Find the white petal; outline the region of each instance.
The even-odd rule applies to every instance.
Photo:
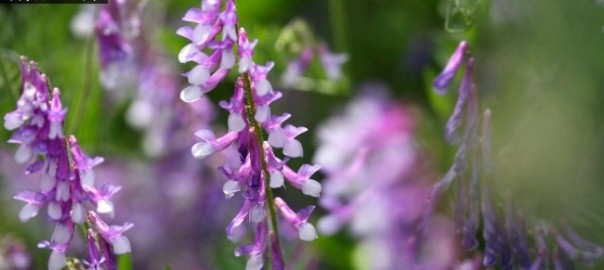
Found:
[[[233,41],[235,41],[237,40],[237,36],[236,32],[235,25],[229,24],[231,25],[225,25],[223,28],[223,37],[227,37]]]
[[[193,32],[193,40],[195,44],[199,44],[205,42],[208,36],[211,31],[211,26],[204,24],[200,24],[195,27],[195,28]]]
[[[321,218],[318,222],[318,227],[319,231],[326,235],[331,235],[338,231],[342,225],[338,217],[334,215],[329,215]]]
[[[312,179],[308,179],[303,182],[302,187],[302,192],[307,195],[315,197],[319,197],[322,187],[320,183]]]
[[[20,117],[5,117],[4,120],[5,120],[4,125],[5,129],[9,130],[13,130],[19,127],[23,124],[23,119]]]
[[[221,61],[221,66],[226,69],[228,69],[232,68],[235,64],[235,56],[232,50],[225,50],[222,52]]]
[[[228,127],[230,131],[233,131],[238,132],[244,129],[246,125],[246,124],[241,115],[234,113],[230,113],[228,119]]]
[[[15,159],[18,164],[23,164],[27,162],[32,158],[33,154],[33,149],[27,145],[25,144],[21,144],[17,150],[15,154]]]
[[[120,235],[112,240],[111,243],[113,248],[113,252],[116,254],[122,254],[131,252],[131,246],[129,241],[127,237]]]
[[[255,206],[251,208],[249,214],[249,218],[250,222],[255,223],[259,223],[263,221],[265,216],[264,207],[263,205],[255,205]]]
[[[109,201],[105,199],[104,199],[97,201],[97,212],[103,214],[112,213],[114,209],[114,208],[113,204]]]
[[[53,250],[50,256],[48,266],[50,270],[58,270],[63,269],[66,265],[66,258],[64,253],[56,250]]]
[[[202,65],[198,65],[192,69],[188,74],[188,80],[190,84],[197,85],[202,85],[206,83],[210,77],[210,69],[206,66]]]
[[[203,92],[201,88],[201,87],[194,85],[190,85],[182,90],[180,93],[180,97],[182,101],[187,102],[193,102],[199,100],[204,93]]]
[[[257,109],[255,116],[256,121],[263,123],[267,121],[269,119],[271,111],[270,112],[270,107],[266,106],[258,106]]]
[[[285,134],[283,130],[284,129],[278,128],[269,132],[268,143],[274,147],[280,148],[284,146],[286,141]]]
[[[80,172],[80,177],[81,185],[84,186],[93,187],[94,183],[95,176],[94,171],[90,170],[80,171]]]
[[[140,129],[148,127],[154,120],[154,113],[156,109],[150,102],[142,99],[137,99],[130,105],[126,114],[126,119],[130,125],[136,128],[140,128]]]
[[[245,270],[261,270],[263,267],[263,259],[262,255],[252,255],[247,261]]]
[[[53,201],[48,204],[48,206],[47,211],[48,215],[51,219],[56,220],[60,219],[62,215],[62,211],[61,207],[59,203],[55,201]]]
[[[67,182],[63,181],[57,184],[55,201],[68,201],[70,198],[70,194],[69,185]]]
[[[84,211],[81,203],[75,203],[72,206],[72,208],[70,214],[72,221],[77,224],[83,224],[84,218]]]
[[[204,158],[216,152],[214,148],[211,144],[204,142],[198,142],[192,146],[191,151],[194,158],[200,159]]]
[[[262,79],[257,82],[256,91],[256,93],[260,96],[262,96],[270,92],[271,94],[273,91],[273,89],[271,83],[266,79]]]
[[[248,71],[250,69],[252,62],[251,58],[247,56],[244,56],[240,58],[239,63],[239,73],[244,73]]]
[[[68,243],[71,237],[71,235],[67,226],[61,223],[57,223],[54,230],[52,237],[52,241],[56,243],[63,244]]]
[[[246,230],[245,226],[241,225],[234,227],[231,234],[227,234],[227,238],[231,241],[233,242],[237,242],[241,240],[244,237]]]
[[[284,178],[280,171],[275,171],[270,174],[271,179],[270,180],[270,187],[273,188],[278,188],[284,185]]]
[[[317,235],[316,231],[313,225],[309,223],[303,223],[298,229],[299,237],[301,240],[308,241],[312,241],[318,238]]]
[[[21,222],[25,222],[32,218],[36,216],[39,210],[39,206],[34,204],[26,204],[19,213],[19,218]]]
[[[48,175],[54,178],[56,175],[57,165],[55,160],[49,160],[48,163],[48,168],[47,166],[48,172],[47,170]]]
[[[63,137],[63,135],[61,123],[55,122],[50,122],[50,126],[48,136],[51,139],[59,138]]]
[[[240,191],[240,186],[238,182],[233,180],[228,180],[223,186],[223,191],[227,199],[232,197],[236,192]]]
[[[294,139],[291,139],[286,142],[283,148],[283,154],[285,155],[293,158],[298,157],[302,157],[303,155],[303,149],[301,144],[298,140]]]
[[[44,172],[41,176],[40,181],[40,189],[45,192],[50,191],[55,186],[56,182],[56,178],[45,173]]]
[[[191,60],[190,56],[195,52],[195,48],[193,44],[192,43],[187,45],[182,48],[178,55],[178,59],[180,63],[185,63],[190,61]]]

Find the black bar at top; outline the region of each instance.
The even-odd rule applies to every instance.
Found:
[[[106,4],[110,1],[108,0],[0,0],[0,4]]]

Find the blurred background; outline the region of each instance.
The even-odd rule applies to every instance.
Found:
[[[516,205],[530,222],[556,222],[564,218],[585,238],[604,246],[604,120],[604,4],[597,0],[568,1],[562,0],[422,0],[267,0],[263,1],[237,1],[239,25],[245,27],[249,36],[259,38],[255,59],[260,63],[270,60],[276,63],[270,78],[276,88],[284,91],[284,98],[273,105],[273,113],[291,112],[290,123],[307,127],[309,131],[299,137],[305,149],[304,157],[289,162],[294,169],[317,158],[315,151],[327,142],[320,132],[333,123],[333,117],[349,115],[350,104],[368,94],[380,96],[378,103],[398,105],[412,118],[414,128],[408,133],[415,152],[412,178],[421,178],[422,183],[435,183],[451,165],[456,150],[444,141],[444,126],[457,98],[456,90],[442,97],[434,93],[431,84],[461,40],[468,40],[476,62],[474,75],[483,107],[493,110],[493,150],[497,165],[495,188],[501,207],[507,191],[513,192]],[[61,89],[63,105],[69,109],[65,130],[76,135],[88,155],[105,157],[106,162],[96,168],[97,178],[124,186],[114,198],[117,213],[112,223],[134,222],[135,226],[128,234],[133,244],[132,269],[242,269],[246,260],[231,255],[236,245],[225,238],[224,229],[241,204],[235,200],[225,200],[221,190],[225,179],[215,168],[232,158],[227,154],[202,161],[190,157],[190,146],[196,141],[192,133],[203,126],[225,131],[227,113],[214,104],[230,97],[235,78],[234,73],[204,100],[190,106],[179,101],[179,91],[186,86],[186,78],[180,76],[188,67],[178,63],[177,54],[187,41],[175,34],[187,9],[201,4],[194,0],[146,1],[140,17],[142,41],[137,45],[145,48],[163,79],[144,86],[144,76],[114,88],[103,83],[94,26],[95,5],[0,5],[0,114],[14,110],[20,93],[19,55],[38,62],[41,70],[49,76],[51,85]],[[35,248],[38,241],[49,238],[51,230],[41,215],[22,225],[16,216],[23,203],[11,199],[18,190],[35,187],[35,180],[23,174],[24,169],[15,165],[12,157],[17,147],[4,143],[0,147],[0,251],[5,258],[16,245],[32,257],[25,269],[45,269],[49,251]],[[308,243],[286,240],[286,260],[292,261],[293,269],[375,269],[353,227]],[[329,80],[317,58],[311,61],[302,81],[292,85],[281,80],[288,66],[307,44],[326,44],[331,51],[348,55],[340,81]],[[295,208],[319,202],[292,189],[277,190]],[[438,207],[443,216],[452,213],[453,196],[445,196]],[[319,206],[312,218],[314,222],[329,212]],[[455,251],[456,263],[472,256]],[[11,134],[2,128],[0,138],[5,142]],[[317,180],[330,179],[329,172],[321,172]],[[71,255],[81,257],[86,254],[82,242],[80,252]],[[359,125],[361,129],[374,129],[370,124]],[[167,102],[153,103],[164,96]],[[352,117],[350,126],[360,123]],[[601,261],[594,269],[604,269]]]

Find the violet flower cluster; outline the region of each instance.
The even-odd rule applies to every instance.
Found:
[[[465,64],[465,73],[461,82],[458,99],[453,112],[445,127],[447,141],[452,144],[459,144],[454,163],[442,180],[435,184],[429,200],[433,208],[437,197],[443,192],[457,179],[458,191],[455,209],[455,221],[457,230],[461,235],[462,246],[469,250],[475,249],[480,245],[477,236],[482,217],[482,238],[485,244],[482,256],[482,264],[486,267],[493,267],[499,265],[504,269],[550,269],[551,263],[554,269],[574,269],[574,259],[582,258],[589,266],[595,259],[604,256],[602,248],[582,238],[566,225],[564,234],[559,233],[554,228],[549,229],[538,226],[535,232],[537,255],[533,255],[523,215],[518,214],[509,195],[503,216],[496,207],[495,192],[492,190],[495,166],[492,155],[491,146],[491,109],[485,110],[482,117],[482,133],[478,128],[480,124],[478,92],[473,82],[474,59],[469,55],[467,42],[462,41],[441,73],[435,78],[434,87],[439,93],[445,94],[460,67]],[[544,237],[546,233],[551,235],[556,246],[551,254],[553,263],[549,262],[547,243]],[[463,132],[461,136],[456,133],[463,125]]]
[[[320,127],[318,131],[320,145],[314,158],[315,162],[322,165],[327,176],[324,182],[324,189],[320,204],[330,213],[319,220],[318,227],[323,234],[333,234],[347,225],[354,235],[360,239],[364,254],[370,262],[369,269],[448,269],[455,260],[455,244],[453,230],[450,221],[438,216],[431,217],[431,226],[425,229],[417,226],[427,209],[425,199],[430,190],[429,175],[426,164],[422,164],[421,152],[415,141],[414,129],[416,120],[412,109],[390,101],[370,91],[354,101],[346,109],[344,114],[332,118]]]
[[[108,90],[113,90],[124,85],[123,80],[129,81],[133,70],[134,48],[129,39],[139,34],[140,20],[138,12],[126,7],[133,2],[131,1],[118,0],[120,1],[112,1],[108,4],[104,5],[99,9],[96,21],[94,23],[94,29],[96,34],[99,47],[99,58],[101,70],[100,77],[101,84]]]
[[[90,158],[84,154],[74,136],[65,137],[63,131],[64,120],[67,110],[62,107],[59,91],[56,87],[51,93],[47,76],[41,73],[36,63],[27,61],[23,56],[21,60],[22,84],[23,93],[18,101],[16,110],[5,115],[4,127],[14,132],[8,142],[20,144],[14,159],[20,164],[30,163],[25,172],[27,174],[40,173],[39,191],[22,191],[14,197],[26,203],[18,215],[22,223],[36,216],[41,208],[47,207],[47,217],[55,226],[51,240],[41,242],[38,247],[52,249],[49,261],[49,269],[62,269],[66,263],[66,251],[70,245],[76,225],[85,223],[85,209],[90,205],[94,206],[97,212],[105,214],[112,214],[114,210],[109,198],[121,188],[106,182],[101,187],[95,186],[94,167],[103,161],[101,157]],[[130,252],[130,246],[126,237],[121,234],[132,226],[128,223],[122,228],[114,227],[110,229],[112,236],[106,240],[111,244],[111,255]]]
[[[274,91],[267,75],[274,65],[271,61],[262,67],[253,61],[254,48],[257,44],[257,40],[249,41],[244,28],[237,29],[237,17],[234,0],[203,0],[200,8],[192,8],[183,17],[183,21],[195,23],[194,27],[184,25],[176,33],[192,41],[179,52],[179,60],[184,63],[194,62],[195,66],[185,75],[191,85],[182,90],[181,99],[186,102],[194,102],[215,88],[237,63],[233,46],[237,43],[238,69],[239,77],[236,82],[233,95],[230,100],[220,102],[220,106],[229,112],[227,133],[217,138],[211,130],[202,129],[194,133],[202,140],[191,147],[192,153],[195,158],[204,158],[234,145],[238,150],[241,164],[221,166],[220,170],[229,180],[224,184],[223,191],[228,199],[233,196],[240,191],[245,202],[226,230],[229,239],[236,242],[243,238],[248,223],[256,231],[254,243],[239,246],[235,251],[236,256],[249,256],[246,269],[263,269],[265,252],[268,246],[273,269],[285,269],[279,238],[276,212],[299,233],[300,240],[311,241],[317,238],[314,226],[307,221],[315,206],[307,207],[296,213],[280,198],[273,198],[271,189],[282,187],[285,179],[293,186],[307,195],[318,197],[321,191],[321,184],[310,178],[320,167],[316,165],[304,165],[296,172],[286,165],[289,158],[299,157],[303,155],[302,144],[295,138],[307,129],[283,124],[291,115],[285,114],[277,116],[271,114],[270,104],[281,97],[281,92]],[[281,159],[275,155],[273,148],[282,148],[285,158]],[[264,139],[264,132],[268,133],[268,139]]]
[[[180,74],[176,72],[176,68],[165,57],[161,47],[153,39],[159,26],[159,22],[146,18],[157,17],[152,12],[154,3],[134,0],[119,0],[103,6],[99,9],[95,23],[101,68],[101,82],[107,90],[112,90],[111,97],[119,99],[128,98],[132,99],[125,116],[128,124],[135,129],[143,131],[142,149],[149,157],[159,157],[170,155],[171,151],[179,150],[190,143],[190,133],[186,128],[190,126],[206,126],[213,113],[213,108],[207,100],[193,104],[185,104],[179,101],[174,93],[178,91]]]

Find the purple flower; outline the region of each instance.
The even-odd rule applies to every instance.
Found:
[[[246,269],[261,269],[264,265],[264,255],[269,247],[273,269],[284,269],[275,214],[279,208],[282,217],[301,232],[300,236],[305,240],[312,240],[317,237],[310,237],[311,226],[307,221],[310,211],[306,210],[306,216],[297,218],[281,199],[273,199],[271,188],[283,187],[284,176],[296,187],[302,189],[305,194],[319,196],[321,188],[320,183],[309,178],[319,167],[308,170],[304,169],[304,175],[298,175],[285,165],[289,157],[301,157],[303,153],[302,145],[295,137],[306,131],[306,128],[288,125],[282,128],[282,124],[289,116],[285,114],[281,116],[273,116],[269,106],[281,97],[281,93],[274,90],[269,80],[269,73],[274,65],[272,61],[260,66],[253,61],[254,49],[258,40],[250,41],[244,29],[236,29],[237,21],[234,1],[226,0],[225,11],[221,11],[223,0],[203,0],[201,9],[197,8],[190,9],[182,20],[198,24],[194,28],[187,26],[179,28],[177,33],[192,41],[179,52],[179,60],[183,63],[193,61],[198,64],[185,75],[191,85],[181,91],[181,99],[186,102],[194,102],[211,90],[227,76],[229,70],[236,64],[232,46],[237,43],[240,75],[235,84],[234,92],[229,101],[221,101],[220,106],[229,112],[227,133],[217,138],[212,131],[205,129],[199,130],[194,134],[202,140],[192,146],[191,151],[195,158],[205,158],[233,146],[238,150],[240,163],[221,166],[219,170],[228,180],[222,188],[227,199],[240,192],[244,200],[242,207],[227,227],[226,232],[229,239],[236,242],[242,239],[249,222],[257,229],[254,243],[241,246],[235,250],[235,256],[250,255]],[[273,151],[273,147],[283,148],[284,159],[277,158]],[[264,132],[270,133],[268,140],[264,140]],[[212,50],[209,56],[203,52]]]
[[[556,269],[573,269],[573,260],[581,257],[587,265],[604,255],[597,245],[582,240],[577,234],[571,234],[577,242],[570,241],[563,235],[558,233],[554,228],[538,228],[535,233],[537,252],[536,258],[531,259],[530,244],[524,222],[513,207],[510,194],[505,209],[505,216],[500,216],[493,198],[495,193],[491,188],[495,169],[491,147],[491,109],[485,109],[482,118],[482,133],[476,128],[479,124],[479,105],[477,89],[473,83],[474,60],[468,53],[467,43],[462,41],[443,71],[434,81],[434,86],[439,93],[444,94],[460,67],[465,63],[465,73],[461,83],[459,97],[454,110],[446,125],[446,140],[452,144],[460,143],[454,163],[444,177],[434,185],[429,199],[432,210],[435,206],[434,199],[448,188],[455,179],[458,183],[458,191],[455,215],[457,229],[462,235],[462,245],[468,249],[476,248],[478,244],[476,233],[480,216],[482,216],[482,234],[485,245],[483,252],[483,265],[490,268],[499,265],[504,269],[513,269],[517,267],[534,270],[548,268],[550,264]],[[556,245],[552,250],[548,248],[546,237],[548,234],[552,235]],[[463,130],[460,138],[456,133],[462,126]],[[549,261],[548,251],[550,251],[552,262]],[[482,193],[477,191],[482,186]],[[476,206],[480,202],[480,209]]]
[[[430,190],[426,177],[417,170],[421,161],[414,137],[414,117],[409,109],[388,100],[378,94],[370,92],[356,99],[345,109],[344,114],[333,117],[319,128],[318,136],[321,144],[313,159],[325,168],[326,176],[321,204],[329,213],[318,221],[318,230],[325,234],[333,234],[347,225],[364,246],[370,251],[371,263],[367,268],[376,269],[410,269],[414,267],[425,269],[443,269],[453,262],[453,235],[448,222],[434,216],[429,216],[434,223],[428,228],[421,228],[417,226],[428,206],[425,202],[425,198]],[[437,241],[440,248],[426,256],[417,256],[422,250],[432,248]],[[288,176],[284,168],[284,176]],[[300,171],[298,175],[305,175]]]
[[[23,191],[16,195],[15,199],[27,202],[19,214],[20,221],[24,222],[36,216],[41,208],[47,206],[47,218],[55,224],[54,231],[51,240],[43,242],[38,246],[53,249],[49,262],[49,269],[61,269],[65,264],[65,251],[69,246],[74,233],[75,224],[82,224],[84,220],[85,205],[90,202],[101,213],[113,213],[113,206],[108,199],[120,188],[107,183],[98,190],[94,185],[94,175],[92,168],[102,162],[103,158],[90,158],[83,154],[74,136],[65,139],[63,132],[63,123],[66,111],[61,104],[59,90],[54,88],[51,98],[46,76],[40,73],[35,63],[27,63],[23,57],[21,63],[23,86],[23,94],[18,103],[15,111],[5,116],[5,126],[15,130],[9,142],[22,144],[17,151],[16,160],[20,163],[26,163],[35,158],[25,171],[29,174],[40,173],[39,191]]]
[[[300,80],[302,76],[306,71],[310,63],[314,57],[314,52],[313,47],[308,47],[303,50],[298,59],[293,60],[288,64],[286,69],[281,78],[285,86],[294,86]]]
[[[456,50],[447,63],[447,64],[443,70],[435,79],[433,85],[437,92],[444,95],[455,76],[460,66],[462,65],[465,58],[465,55],[468,50],[468,45],[466,41],[461,41]]]
[[[194,28],[190,26],[184,26],[176,30],[178,34],[192,41],[179,52],[178,58],[181,63],[186,63],[190,61],[198,63],[194,68],[185,74],[191,86],[182,90],[180,98],[187,102],[192,102],[197,100],[204,94],[214,89],[218,83],[224,79],[229,71],[235,64],[235,56],[233,50],[233,46],[237,40],[235,28],[237,21],[237,16],[235,10],[235,5],[233,0],[228,0],[224,11],[221,12],[220,7],[223,1],[209,0],[204,0],[202,3],[202,8],[193,8],[188,11],[183,18],[184,21],[195,23],[197,24]],[[203,52],[208,49],[213,51],[209,56]],[[222,33],[222,39],[218,39],[218,33]]]
[[[0,239],[0,269],[11,269],[20,270],[31,269],[32,260],[32,256],[27,250],[23,243],[19,239],[15,238],[10,235],[7,235]]]
[[[322,67],[324,69],[328,79],[336,81],[340,80],[342,76],[342,66],[348,59],[348,54],[335,54],[330,51],[326,45],[322,45],[318,48]]]

